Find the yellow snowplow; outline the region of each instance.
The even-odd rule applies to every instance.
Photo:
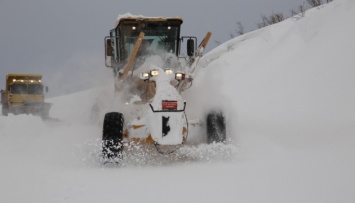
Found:
[[[1,90],[2,115],[7,116],[9,112],[16,115],[19,114],[29,114],[41,116],[43,118],[48,118],[51,105],[50,103],[45,103],[44,98],[44,94],[48,91],[48,87],[45,87],[42,82],[42,75],[38,74],[7,74],[6,79],[5,90]]]
[[[188,102],[183,97],[182,92],[191,87],[194,74],[196,74],[199,67],[198,62],[211,36],[209,31],[198,47],[196,36],[180,36],[180,29],[183,22],[182,18],[145,17],[128,15],[119,17],[114,28],[110,32],[110,36],[105,37],[105,65],[113,70],[115,81],[115,89],[122,99],[125,105],[113,112],[107,112],[103,121],[102,148],[102,155],[105,160],[120,159],[124,144],[134,143],[153,144],[159,153],[166,154],[172,153],[188,140],[189,129],[193,128],[195,119],[189,120],[185,111]],[[225,124],[223,115],[217,116],[213,113],[205,113],[210,115],[206,125],[210,129],[208,135],[210,142],[225,142]],[[186,45],[186,53],[181,53],[182,45]]]

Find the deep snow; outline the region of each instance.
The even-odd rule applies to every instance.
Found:
[[[208,109],[218,106],[227,111],[230,143],[225,146],[217,145],[208,146],[204,144],[188,146],[172,157],[163,157],[147,147],[129,154],[131,159],[123,166],[102,166],[97,158],[100,148],[101,126],[104,111],[91,115],[93,104],[98,103],[106,110],[113,110],[118,107],[112,103],[115,99],[110,85],[49,99],[53,104],[51,116],[60,120],[56,122],[44,122],[38,117],[24,115],[0,117],[0,202],[175,202],[355,202],[355,174],[354,148],[355,122],[355,72],[353,56],[355,51],[355,28],[350,24],[355,17],[355,2],[351,0],[336,0],[331,3],[308,11],[304,17],[296,16],[281,23],[252,32],[228,41],[205,55],[200,64],[203,68],[199,71],[192,87],[183,94],[188,101],[187,110],[191,117],[200,116]],[[196,141],[200,138],[190,138]]]

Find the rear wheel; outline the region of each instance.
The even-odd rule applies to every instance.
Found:
[[[212,112],[208,114],[207,119],[207,141],[210,145],[210,143],[219,142],[225,142],[226,140],[226,127],[225,118],[222,112]]]
[[[103,127],[102,150],[102,154],[104,159],[114,159],[118,157],[119,158],[121,154],[122,149],[123,129],[124,119],[122,114],[117,112],[109,112],[111,113],[106,113],[104,120]]]

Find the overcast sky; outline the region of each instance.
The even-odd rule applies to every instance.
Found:
[[[176,1],[160,0],[140,1],[132,0],[20,0],[0,0],[0,88],[3,89],[5,84],[5,75],[9,73],[41,73],[45,76],[44,80],[50,87],[51,95],[58,95],[73,92],[93,85],[87,83],[88,79],[96,77],[98,73],[109,71],[104,66],[104,38],[113,27],[118,15],[128,13],[147,16],[182,17],[184,21],[182,28],[182,35],[196,35],[200,41],[208,30],[213,33],[207,52],[215,47],[217,42],[224,42],[230,39],[230,34],[234,32],[238,21],[242,22],[247,32],[256,29],[258,24],[261,20],[261,15],[268,15],[281,12],[285,17],[289,17],[292,9],[297,10],[298,6],[303,4],[304,0],[207,0],[203,1],[185,0]],[[80,80],[72,83],[76,76]],[[73,85],[64,85],[63,81]]]

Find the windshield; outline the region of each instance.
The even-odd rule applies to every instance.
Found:
[[[43,86],[40,84],[14,84],[12,85],[11,86],[11,93],[14,94],[28,94],[39,95],[43,94]]]
[[[27,85],[25,84],[13,84],[11,87],[11,93],[14,94],[26,94],[27,92]]]
[[[178,54],[179,24],[173,25],[168,25],[168,22],[148,22],[140,23],[138,28],[138,23],[134,22],[135,23],[126,24],[121,27],[121,36],[123,36],[123,42],[124,54],[127,58],[131,54],[137,38],[141,31],[145,33],[145,35],[140,48],[137,55],[141,55],[149,53],[152,54],[169,53]]]
[[[28,94],[32,94],[39,95],[43,94],[43,86],[40,84],[29,84],[28,87]]]

